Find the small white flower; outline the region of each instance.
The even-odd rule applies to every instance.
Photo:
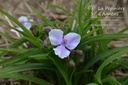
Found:
[[[31,18],[29,21],[28,17],[24,16],[22,16],[18,18],[18,21],[23,25],[29,30],[32,26],[31,22],[33,22],[33,20]],[[17,27],[18,30],[23,31],[21,27]],[[16,30],[12,29],[10,30],[13,32],[18,32]]]

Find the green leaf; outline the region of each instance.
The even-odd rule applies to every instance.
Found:
[[[128,76],[123,76],[117,79],[121,84],[122,85],[128,85]]]
[[[39,54],[30,56],[28,57],[30,58],[39,60],[44,59],[49,59],[48,54]]]
[[[26,80],[34,82],[40,85],[52,85],[52,84],[42,79],[37,78],[32,76],[22,75],[24,74],[11,73],[2,73],[1,75],[0,73],[0,78],[14,78]]]
[[[70,78],[68,76],[67,69],[65,68],[65,64],[60,60],[58,58],[52,57],[49,56],[49,57],[59,70],[64,78],[64,79],[66,83],[66,85],[71,85],[70,80]],[[68,71],[69,71],[69,70],[68,69]]]
[[[128,30],[128,27],[127,27],[122,30],[117,33],[122,33]]]
[[[14,43],[14,39],[13,39],[5,34],[1,32],[0,31],[0,35],[5,39],[12,43],[13,41]]]
[[[21,45],[22,44],[27,41],[27,40],[23,38],[18,40],[17,40],[12,43],[11,44],[8,48],[14,48]],[[1,52],[0,55],[0,57],[4,56],[7,52]]]
[[[31,8],[35,14],[36,14],[47,23],[54,28],[56,28],[53,23],[53,22],[48,19],[44,16],[43,15],[43,14],[39,12],[35,9],[32,7]]]
[[[108,75],[112,73],[121,67],[121,62],[124,61],[120,58],[121,59],[116,60],[115,59],[112,63],[108,65],[103,69],[104,75]]]
[[[10,44],[9,48],[13,48],[17,47],[21,45],[28,40],[24,39],[26,38],[22,38],[20,39],[19,39],[14,42]]]
[[[98,42],[99,46],[99,52],[103,52],[107,50],[108,49],[108,45],[107,41],[100,41]],[[104,34],[102,26],[100,21],[99,19],[98,24],[99,26],[94,29],[100,28],[99,29],[97,32],[97,35]]]
[[[9,52],[13,52],[22,53],[28,51],[27,49],[22,49],[24,48],[20,49],[22,48],[0,48],[0,51]]]
[[[68,14],[68,15],[73,16],[70,12],[63,7],[57,6],[59,5],[47,4],[47,6],[57,8],[63,11]]]
[[[81,37],[83,38],[80,40],[83,40],[80,42],[84,42],[83,41],[84,40],[89,37],[95,32],[99,30],[100,29],[95,29],[91,31],[87,34]]]
[[[23,60],[25,61],[29,59],[28,57],[34,55],[43,53],[43,50],[42,49],[38,49],[34,48],[36,49],[32,49],[24,53],[21,53],[15,56],[1,62],[0,61],[0,65],[4,65],[15,64],[17,62],[18,64],[20,60]],[[24,61],[20,61],[22,62]]]
[[[39,48],[43,48],[44,49],[43,45],[40,43],[38,39],[34,38],[35,39],[24,36],[25,40],[26,39],[33,44]]]
[[[82,0],[78,1],[80,2],[79,5],[78,9],[79,7],[78,12],[78,18],[79,28],[80,32],[79,32],[82,36],[83,34],[84,29],[82,28],[84,28],[82,20],[83,14],[83,6],[82,8],[83,4],[82,6]]]
[[[120,34],[116,33],[118,34],[103,34],[91,37],[88,38],[86,43],[98,41],[105,40],[115,39],[122,38],[128,38],[128,34]]]
[[[52,69],[52,67],[51,67],[47,65],[47,66],[43,64],[37,63],[33,63],[31,64],[23,64],[19,65],[21,64],[10,66],[3,66],[0,70],[0,74],[4,73],[8,73],[19,72],[27,70],[31,70],[40,69]]]
[[[119,83],[116,79],[111,77],[108,77],[104,79],[101,81],[105,84],[108,83],[106,84],[113,85],[123,85]]]
[[[128,69],[128,60],[126,60],[128,59],[124,60],[121,62],[121,66],[122,65],[126,68]]]
[[[101,76],[103,68],[114,60],[115,60],[121,57],[121,55],[128,53],[128,50],[124,50],[118,53],[114,54],[108,58],[101,64],[96,73],[96,78],[95,78],[98,83],[102,84],[101,80]]]
[[[128,47],[118,47],[113,49],[112,49],[105,52],[101,53],[97,55],[88,62],[83,68],[83,70],[87,70],[88,69],[92,66],[97,62],[98,62],[98,61],[103,59],[116,53],[124,50],[128,50]]]
[[[97,24],[97,22],[102,18],[97,17],[99,18],[90,19],[90,18],[85,20],[87,21],[84,23],[87,23],[83,26],[85,26],[84,32],[87,33],[87,31],[91,29],[93,26],[93,25]],[[98,27],[98,29],[99,29],[99,28]]]
[[[88,83],[90,84],[85,84],[88,85],[99,85],[95,83]]]
[[[80,45],[81,46],[88,43],[99,41],[108,40],[122,38],[128,38],[128,34],[122,34],[116,33],[118,34],[103,34],[95,36],[92,36],[84,40],[84,41],[85,42]]]

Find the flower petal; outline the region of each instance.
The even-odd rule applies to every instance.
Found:
[[[29,22],[34,22],[33,19],[29,19]]]
[[[18,21],[22,23],[23,22],[29,21],[27,20],[29,19],[25,16],[22,16],[18,18]]]
[[[19,31],[23,31],[21,27],[17,27],[17,28]]]
[[[13,32],[18,33],[16,30],[12,29],[9,31]],[[19,27],[16,28],[20,31],[24,31]]]
[[[15,32],[16,34],[17,31],[13,29],[9,30],[12,32]]]
[[[87,32],[87,35],[90,31],[89,29]]]
[[[62,31],[58,29],[52,29],[49,33],[49,38],[52,45],[57,45],[61,44],[63,36],[63,31]]]
[[[75,48],[80,42],[81,36],[79,34],[75,33],[68,33],[68,34],[64,36],[64,39],[68,41],[67,42],[65,45],[67,48],[71,50]]]
[[[64,45],[61,45],[53,49],[56,55],[57,55],[62,59],[63,59],[69,56],[70,52],[70,51],[66,49]]]
[[[32,27],[32,24],[28,22],[27,22],[23,24],[28,30]]]

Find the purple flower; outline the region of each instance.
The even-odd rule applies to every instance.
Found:
[[[62,31],[59,29],[52,29],[49,33],[49,38],[52,45],[57,46],[57,47],[53,49],[56,55],[57,55],[62,59],[63,59],[69,56],[70,52],[70,50],[73,50],[76,46],[77,48],[77,46],[80,42],[81,36],[79,34],[75,33],[72,32],[67,34],[68,35],[63,36],[63,31]]]
[[[33,20],[31,18],[29,21],[28,17],[24,16],[22,16],[18,18],[18,21],[23,25],[29,30],[32,26],[31,22],[33,22]],[[18,30],[23,31],[21,27],[17,27]],[[10,30],[13,32],[18,32],[13,29]]]

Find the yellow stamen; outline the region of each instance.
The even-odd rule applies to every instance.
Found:
[[[64,41],[67,42],[68,42],[68,40],[64,38]]]

